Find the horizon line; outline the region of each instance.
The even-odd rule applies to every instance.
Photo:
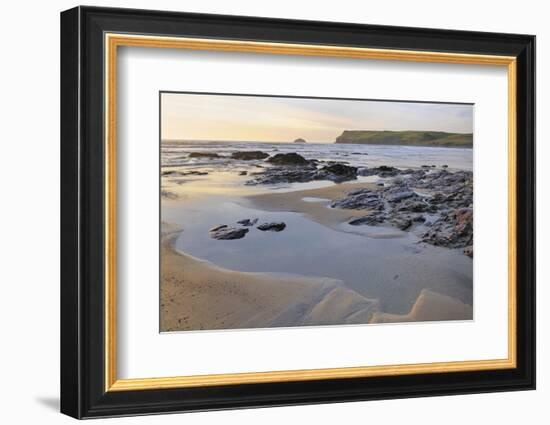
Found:
[[[208,142],[248,142],[271,143],[294,143],[298,138],[294,140],[290,141],[286,140],[252,140],[230,139],[208,139],[186,138],[164,138],[160,137],[161,141],[185,141]],[[343,130],[342,133],[347,132],[353,132],[357,131],[362,132],[390,132],[394,133],[415,132],[433,132],[451,134],[469,135],[473,135],[473,132],[454,132],[438,130]],[[324,142],[320,141],[312,141],[310,142],[306,140],[306,143],[321,143],[325,144],[336,143],[336,138],[332,141],[328,141]]]

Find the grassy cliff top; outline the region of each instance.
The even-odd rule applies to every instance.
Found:
[[[342,144],[365,144],[398,145],[429,146],[452,147],[472,147],[473,143],[473,134],[452,133],[437,131],[356,131],[346,130],[336,139],[335,143]]]

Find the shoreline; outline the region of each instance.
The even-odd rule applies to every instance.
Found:
[[[379,300],[366,298],[335,279],[292,275],[288,276],[266,273],[240,272],[222,268],[208,262],[177,251],[174,246],[175,240],[183,230],[174,225],[163,222],[161,241],[160,332],[202,330],[241,329],[328,325],[411,322],[447,320],[472,320],[472,306],[446,295],[423,289],[407,314],[391,314],[381,311]]]
[[[161,241],[161,250],[160,331],[215,329],[241,329],[248,328],[361,323],[368,322],[378,309],[378,301],[368,299],[345,287],[342,282],[334,279],[302,276],[285,276],[267,273],[242,272],[225,269],[208,262],[177,251],[174,247],[174,242],[181,231],[170,225],[170,231],[163,230]]]
[[[329,227],[334,228],[338,225],[351,219],[363,216],[369,210],[361,210],[330,208],[326,205],[331,201],[336,199],[345,197],[348,192],[357,189],[367,188],[371,190],[378,190],[379,188],[376,184],[364,182],[347,182],[319,188],[298,190],[251,195],[243,197],[248,201],[256,208],[266,211],[281,212],[285,211],[301,213],[318,223]],[[327,201],[313,202],[304,201],[303,198],[314,198],[327,199]]]

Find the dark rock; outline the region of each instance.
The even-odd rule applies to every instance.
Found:
[[[284,222],[271,222],[269,223],[263,223],[257,226],[257,230],[258,229],[262,231],[272,231],[279,232],[285,229],[286,225]]]
[[[269,154],[266,153],[261,151],[241,151],[237,152],[233,152],[230,156],[234,159],[241,160],[249,161],[247,160],[260,160],[269,157]]]
[[[371,209],[380,210],[384,208],[383,202],[378,193],[365,188],[366,189],[360,189],[349,192],[346,198],[333,201],[330,203],[330,207],[334,208],[349,209]]]
[[[244,176],[242,175],[246,175],[249,173],[246,171],[243,171],[239,172],[239,175]]]
[[[473,240],[473,210],[470,208],[460,208],[443,215],[437,220],[433,224],[430,229],[423,235],[422,240],[433,245],[454,248],[465,247],[471,245]]]
[[[255,225],[258,221],[258,218],[253,218],[255,219],[244,219],[237,221],[237,223],[243,226],[251,226]]]
[[[448,169],[448,165],[444,164],[443,166],[442,164],[442,168],[446,169],[447,167]]]
[[[196,175],[201,176],[208,175],[208,172],[195,170],[183,172],[179,171],[171,170],[170,171],[166,171],[162,172],[162,176],[181,176]]]
[[[278,165],[306,165],[309,163],[305,158],[300,155],[296,153],[279,153],[269,158],[267,161],[273,164]]]
[[[295,142],[292,143],[306,143],[306,139],[305,141],[303,138],[299,138],[293,141]]]
[[[430,204],[423,200],[412,200],[408,199],[403,202],[401,202],[397,208],[398,211],[415,212],[423,212],[432,211],[433,207]]]
[[[249,229],[243,228],[238,228],[230,227],[226,225],[220,225],[213,228],[209,230],[210,237],[219,240],[229,240],[240,239],[244,237],[249,231]]]
[[[224,224],[225,225],[218,225],[214,227],[209,230],[211,232],[215,232],[221,229],[225,228],[229,227],[228,226]]]
[[[403,218],[398,217],[391,220],[390,223],[396,227],[403,231],[407,229],[412,226],[412,221],[411,219],[407,217]]]
[[[384,178],[387,177],[392,177],[397,175],[401,172],[397,168],[389,166],[382,165],[382,166],[370,168],[363,168],[358,171],[358,175],[363,176],[368,176],[377,175]]]
[[[292,183],[297,182],[307,182],[317,180],[330,180],[336,182],[340,182],[355,179],[356,177],[357,168],[344,165],[345,164],[337,163],[323,166],[319,170],[313,161],[308,161],[300,167],[294,166],[280,166],[267,168],[263,173],[254,173],[255,178],[247,182],[246,185],[265,184]]]
[[[413,222],[422,223],[426,222],[426,218],[422,215],[421,214],[413,216],[412,220]]]
[[[376,211],[369,214],[365,216],[353,219],[348,222],[348,224],[356,226],[357,225],[375,225],[380,224],[384,222],[386,218],[386,214],[382,212]]]
[[[357,178],[357,168],[355,167],[345,165],[341,163],[336,163],[325,166],[318,170],[315,179],[318,180],[330,180],[336,182],[340,182],[348,180],[352,180]]]
[[[316,175],[317,170],[315,166],[311,165],[309,165],[302,167],[273,167],[267,168],[262,172],[258,173],[254,173],[255,179],[246,182],[247,185],[266,184],[291,183],[298,182],[308,182],[314,180]]]
[[[395,203],[408,198],[415,196],[414,192],[405,188],[400,187],[396,187],[394,188],[390,188],[390,190],[384,192],[384,197],[390,202]]]
[[[173,171],[164,171],[160,174],[163,176],[175,176],[180,175],[180,173],[172,170]]]
[[[424,242],[439,246],[453,248],[463,248],[472,245],[473,237],[473,174],[467,170],[451,173],[446,170],[427,171],[404,169],[380,190],[361,189],[349,192],[345,198],[333,201],[330,206],[338,208],[363,209],[371,210],[370,214],[348,221],[352,225],[374,225],[387,224],[408,232],[416,223],[421,223],[424,230],[421,238]],[[426,195],[419,195],[412,188],[428,189]],[[467,256],[470,250],[466,250]]]
[[[188,157],[191,158],[196,158],[200,157],[209,158],[217,158],[221,157],[216,153],[208,152],[191,152]]]

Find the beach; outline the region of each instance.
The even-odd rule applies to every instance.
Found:
[[[208,143],[167,141],[162,143],[161,194],[161,268],[160,307],[161,331],[176,331],[386,323],[473,319],[472,238],[472,196],[471,149],[346,145],[336,146],[216,142]]]

